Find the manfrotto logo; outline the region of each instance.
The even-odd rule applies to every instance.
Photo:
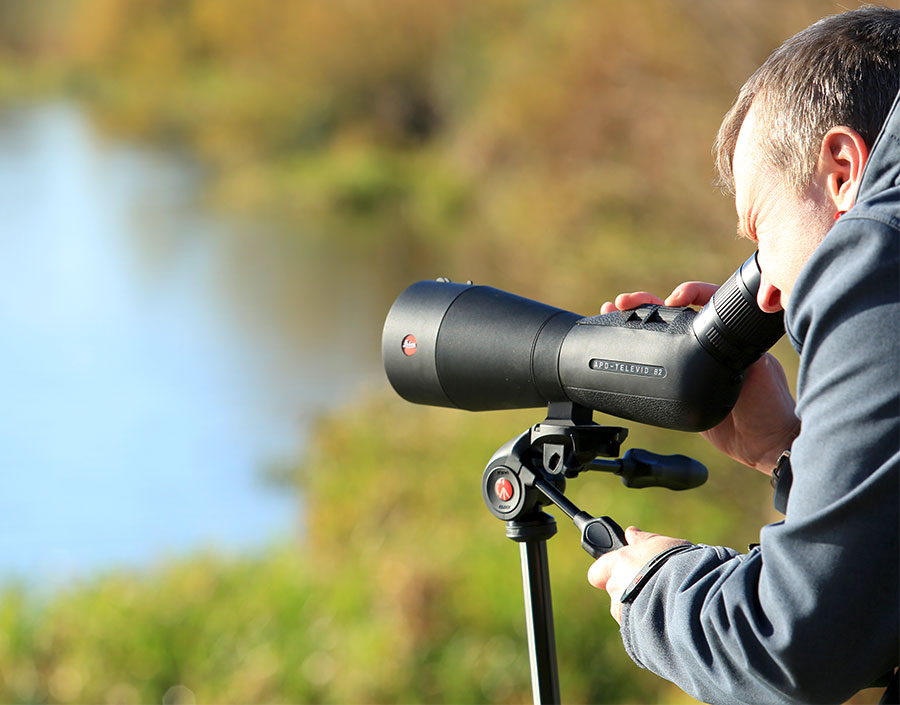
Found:
[[[661,378],[666,376],[666,369],[661,366],[650,365],[623,361],[596,359],[589,360],[589,367],[593,370],[616,373],[657,378]]]

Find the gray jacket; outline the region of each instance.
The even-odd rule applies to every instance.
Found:
[[[897,666],[900,646],[900,590],[898,584],[900,513],[900,265],[900,110],[897,99],[866,166],[856,205],[836,223],[799,275],[786,315],[787,332],[800,357],[797,412],[803,427],[791,450],[792,482],[783,477],[777,492],[787,499],[785,520],[762,528],[758,547],[743,555],[729,548],[700,545],[672,556],[623,612],[621,632],[625,648],[636,663],[672,681],[694,697],[712,703],[841,702]]]

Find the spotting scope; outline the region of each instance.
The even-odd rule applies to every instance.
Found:
[[[398,394],[410,402],[475,411],[540,407],[552,402],[571,402],[594,410],[654,426],[687,431],[707,430],[725,418],[738,398],[745,370],[784,334],[783,312],[765,314],[757,305],[760,271],[755,252],[718,290],[699,312],[689,307],[641,306],[634,309],[587,317],[486,286],[456,283],[443,279],[413,283],[395,300],[383,328],[382,353],[387,377]]]

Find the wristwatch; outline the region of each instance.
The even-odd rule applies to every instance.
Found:
[[[779,457],[772,472],[770,482],[772,487],[776,488],[779,480],[783,471],[786,466],[789,467],[789,461],[791,454],[791,450],[785,450]]]
[[[773,504],[776,510],[783,514],[786,514],[788,501],[793,479],[790,458],[791,454],[791,450],[785,450],[780,456],[772,473],[771,484],[774,489]]]

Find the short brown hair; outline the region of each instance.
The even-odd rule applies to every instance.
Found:
[[[900,87],[900,11],[882,7],[867,6],[824,18],[785,41],[747,80],[720,126],[714,149],[720,187],[734,193],[732,162],[738,133],[751,105],[755,100],[768,161],[799,194],[806,190],[814,170],[822,138],[832,128],[840,125],[854,128],[871,148]]]

